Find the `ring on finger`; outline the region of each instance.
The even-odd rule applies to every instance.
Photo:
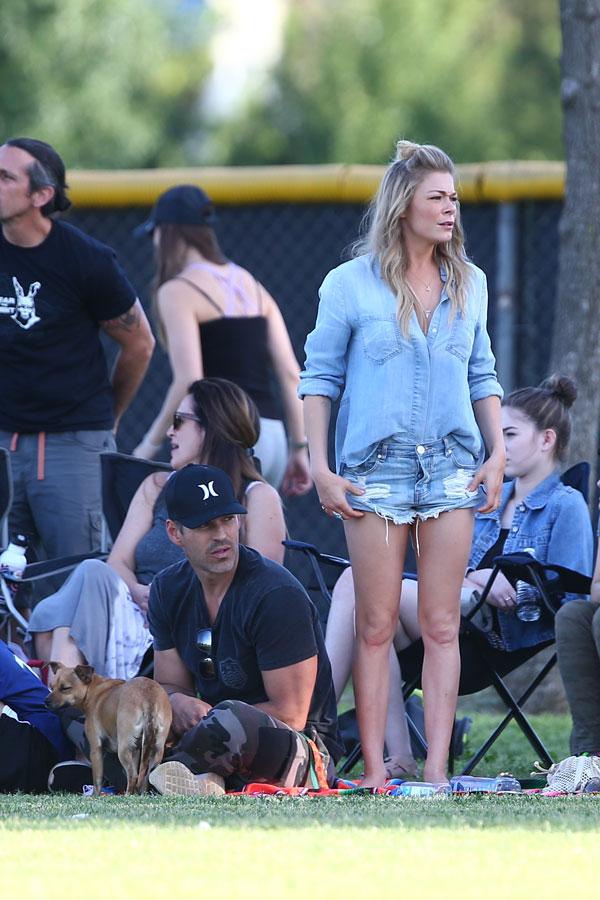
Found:
[[[344,518],[342,514],[336,511],[333,511],[332,514],[336,519],[343,520]]]

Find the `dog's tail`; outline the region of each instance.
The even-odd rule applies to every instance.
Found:
[[[166,738],[168,733],[170,722],[165,722],[164,717],[151,703],[147,711],[146,725],[142,732],[139,757],[139,765],[137,779],[137,792],[143,792],[147,788],[149,772],[162,760]]]

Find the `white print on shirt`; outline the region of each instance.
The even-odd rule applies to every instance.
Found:
[[[36,313],[34,298],[41,286],[40,282],[34,282],[30,284],[26,295],[23,289],[17,278],[13,277],[12,279],[15,290],[15,297],[10,297],[0,296],[0,314],[7,314],[18,325],[26,331],[41,320]]]

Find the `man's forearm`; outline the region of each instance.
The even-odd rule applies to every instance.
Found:
[[[115,415],[115,422],[118,423],[121,417],[130,404],[142,382],[150,362],[151,353],[145,355],[127,350],[121,350],[118,355],[113,370],[111,380],[112,384]]]

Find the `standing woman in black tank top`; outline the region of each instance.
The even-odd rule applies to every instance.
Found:
[[[213,227],[215,215],[211,200],[199,187],[182,184],[160,195],[150,219],[136,231],[153,236],[157,265],[156,288],[156,309],[159,334],[168,352],[173,376],[160,411],[134,452],[135,457],[153,458],[159,451],[173,416],[190,383],[204,377],[224,377],[242,387],[255,401],[261,415],[261,436],[254,452],[261,461],[264,477],[288,496],[306,494],[312,486],[303,424],[302,405],[296,394],[300,371],[283,318],[273,298],[249,272],[226,259],[219,246]],[[271,372],[276,376],[284,408],[287,435],[270,385]]]

